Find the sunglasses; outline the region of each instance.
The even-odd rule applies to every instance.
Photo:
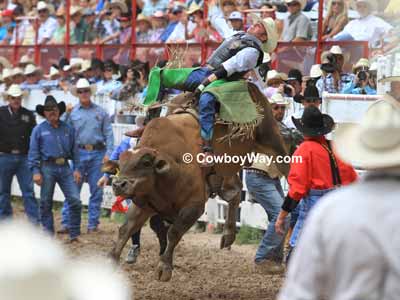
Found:
[[[76,93],[80,94],[89,93],[90,91],[90,89],[81,89],[76,91],[78,92]]]

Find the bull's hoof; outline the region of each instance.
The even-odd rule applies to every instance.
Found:
[[[158,268],[157,266],[156,274],[157,280],[164,282],[170,281],[172,276],[172,267],[163,263],[159,263]]]
[[[224,233],[221,238],[220,243],[220,249],[229,248],[234,243],[236,235],[235,233],[228,233],[226,234]]]

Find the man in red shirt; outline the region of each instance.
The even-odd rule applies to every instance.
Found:
[[[324,195],[330,191],[342,185],[346,185],[354,182],[357,178],[357,174],[352,166],[346,164],[337,157],[332,151],[329,141],[323,136],[332,131],[334,124],[334,120],[328,115],[321,113],[318,108],[312,106],[305,109],[301,119],[293,118],[293,122],[298,130],[303,133],[305,141],[296,149],[293,155],[295,158],[291,164],[290,171],[288,176],[289,190],[282,207],[275,225],[275,230],[279,233],[284,234],[284,220],[289,213],[296,208],[300,200],[304,201],[300,208],[299,216],[290,240],[290,246],[294,248],[306,218],[310,210],[319,200]]]

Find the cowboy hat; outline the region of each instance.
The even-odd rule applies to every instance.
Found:
[[[22,75],[24,75],[24,72],[21,68],[17,67],[15,68],[13,68],[11,72],[11,76]]]
[[[46,77],[44,78],[50,79],[54,76],[59,75],[59,70],[53,66],[51,66],[50,69],[49,74],[43,76]]]
[[[400,166],[400,111],[395,105],[388,101],[381,100],[371,105],[363,117],[361,123],[338,128],[334,135],[334,145],[335,149],[342,159],[358,167],[366,169],[383,169],[396,166]]]
[[[381,79],[379,81],[380,83],[384,83],[391,82],[400,81],[400,61],[397,59],[393,65],[392,63],[391,75],[389,76],[385,76]]]
[[[30,64],[28,64],[25,68],[23,75],[28,75],[36,72],[40,69],[35,66],[36,65]]]
[[[2,73],[2,77],[3,81],[7,78],[9,78],[13,76],[12,69],[6,68],[4,68]]]
[[[305,7],[307,3],[307,1],[305,0],[285,0],[285,4],[294,3],[292,2],[297,2],[301,5],[301,9],[302,11]]]
[[[120,0],[112,0],[110,4],[109,5],[110,9],[112,7],[118,7],[121,11],[122,13],[126,13],[128,12],[128,8],[125,2]]]
[[[283,95],[281,93],[277,92],[269,98],[268,99],[271,104],[283,105],[288,106],[290,104],[287,98],[283,97]]]
[[[5,94],[5,96],[17,97],[21,97],[25,95],[26,93],[23,92],[18,84],[12,84],[4,94]]]
[[[322,75],[321,65],[320,64],[316,64],[312,66],[310,70],[310,78],[314,78],[313,79],[321,77]]]
[[[142,14],[138,14],[137,17],[136,21],[137,23],[142,22],[147,22],[151,27],[152,25],[152,24],[149,18],[147,17]]]
[[[283,73],[279,73],[275,70],[271,70],[267,72],[267,76],[266,81],[267,85],[271,85],[276,83],[277,82],[281,82],[283,83],[286,79],[287,81],[287,75]]]
[[[55,106],[56,107],[59,109],[59,115],[61,116],[66,110],[66,106],[65,102],[61,101],[62,102],[57,103],[56,99],[51,95],[47,95],[44,102],[44,105],[37,105],[35,110],[40,116],[45,117],[44,112],[44,111],[48,110],[52,110]]]
[[[370,68],[370,64],[368,59],[366,58],[360,58],[357,63],[353,65],[352,69],[353,73],[356,73],[357,69],[362,68],[368,68],[368,69]]]
[[[91,69],[91,60],[83,60],[81,64],[81,70],[80,68],[79,73],[81,73],[87,71]]]
[[[10,62],[4,57],[0,56],[0,65],[4,66],[2,67],[5,68],[10,68],[12,66]]]
[[[89,88],[91,91],[92,96],[96,91],[96,87],[95,85],[91,85],[88,80],[84,78],[80,78],[77,82],[75,86],[71,88],[71,94],[77,97],[80,95],[77,92],[78,89],[84,89]]]
[[[187,13],[189,15],[190,15],[198,11],[202,11],[203,10],[201,6],[199,6],[194,0],[189,7]]]
[[[371,13],[372,12],[377,10],[377,1],[375,0],[356,0],[355,3],[357,6],[357,3],[367,3],[369,5],[370,9]]]
[[[278,41],[278,35],[276,27],[275,22],[272,18],[267,18],[263,19],[260,17],[252,13],[250,16],[253,22],[253,24],[258,24],[258,23],[262,24],[268,36],[268,41],[262,44],[262,48],[263,52],[265,52],[270,53],[274,51],[277,45]]]
[[[20,60],[19,63],[19,65],[34,64],[33,58],[32,60],[28,55],[23,55]]]
[[[71,58],[69,65],[64,65],[63,70],[64,71],[68,71],[72,68],[74,67],[78,67],[78,66],[80,67],[83,61],[83,59],[79,58]]]
[[[82,8],[78,6],[72,6],[70,9],[70,16],[72,16],[76,14],[81,12]]]
[[[310,106],[305,108],[303,114],[301,118],[294,118],[292,115],[292,120],[297,129],[306,136],[314,137],[315,136],[322,136],[330,133],[333,129],[335,123],[332,117],[326,114],[322,114],[318,108],[314,106]]]

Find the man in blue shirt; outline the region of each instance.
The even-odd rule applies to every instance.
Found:
[[[99,219],[101,211],[101,204],[103,196],[103,190],[96,185],[98,181],[102,176],[101,168],[104,162],[108,161],[113,149],[113,133],[110,118],[105,110],[91,101],[91,97],[95,92],[95,87],[90,84],[87,79],[82,78],[77,81],[76,86],[71,92],[79,98],[79,103],[73,107],[72,111],[65,113],[65,121],[74,128],[76,141],[79,149],[80,161],[79,169],[84,179],[79,183],[79,190],[81,190],[83,181],[87,181],[90,188],[90,196],[88,208],[88,233],[96,231],[99,224]],[[59,233],[66,233],[68,230],[69,216],[68,204],[66,201],[62,210],[62,224],[63,228]]]
[[[41,186],[40,203],[40,217],[43,227],[52,234],[54,234],[54,223],[52,210],[53,198],[55,185],[57,182],[65,196],[65,202],[69,203],[70,213],[70,217],[68,226],[70,230],[70,241],[73,242],[77,241],[80,234],[81,212],[81,205],[79,193],[76,183],[80,182],[81,176],[78,169],[79,165],[79,152],[75,140],[74,129],[64,122],[59,120],[60,114],[65,112],[66,107],[64,102],[57,103],[54,97],[50,95],[45,98],[45,105],[36,105],[36,112],[47,119],[35,127],[32,133],[28,157],[28,163],[33,175],[33,180],[37,185]],[[72,172],[68,163],[68,159],[72,159],[74,163],[74,172]]]

